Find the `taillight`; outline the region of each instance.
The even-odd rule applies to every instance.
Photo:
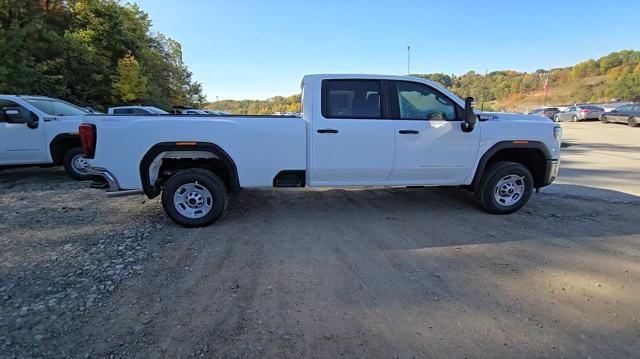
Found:
[[[95,153],[96,141],[96,129],[95,125],[91,124],[84,123],[79,126],[79,134],[82,148],[85,156],[89,158],[93,158]]]
[[[581,109],[580,112],[585,113],[590,111],[587,109]]]

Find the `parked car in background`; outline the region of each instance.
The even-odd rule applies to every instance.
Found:
[[[611,111],[603,113],[600,118],[601,122],[605,123],[614,122],[624,123],[629,125],[631,127],[638,127],[640,124],[640,104],[629,104],[617,108]]]
[[[186,115],[207,115],[211,114],[204,110],[198,109],[192,107],[184,106],[174,106],[172,109],[171,114]]]
[[[599,119],[604,111],[601,107],[590,105],[575,105],[569,107],[563,111],[555,114],[553,118],[555,122],[568,121],[576,122],[582,120]]]
[[[152,106],[122,106],[118,107],[112,107],[108,109],[108,114],[123,115],[154,115],[169,114],[168,112],[156,107]]]
[[[87,162],[81,147],[78,129],[83,117],[89,114],[87,110],[64,101],[58,99],[40,96],[0,95],[0,166],[53,165],[63,165],[68,174],[72,177],[79,180],[85,180],[91,177],[87,172]]]
[[[560,110],[556,107],[541,107],[543,108],[538,108],[533,110],[528,113],[530,115],[534,115],[543,116],[549,118],[549,119],[553,119],[556,114],[560,112]]]
[[[214,115],[220,115],[218,116],[227,115],[231,115],[231,113],[227,111],[211,110],[201,110],[207,114]]]

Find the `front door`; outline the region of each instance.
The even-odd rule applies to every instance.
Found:
[[[436,89],[425,84],[407,81],[395,81],[389,83],[389,89],[394,126],[395,141],[396,145],[394,165],[389,181],[429,185],[450,184],[461,184],[471,172],[478,152],[480,137],[479,121],[472,132],[462,132],[463,109],[449,98]]]
[[[44,123],[39,121],[31,125],[19,123],[7,123],[0,111],[0,164],[8,165],[13,164],[23,164],[42,163],[46,161],[47,154],[45,150],[45,142]],[[15,107],[20,108],[22,115],[26,117],[35,116],[31,111],[12,101],[6,100],[0,100],[0,110],[7,107]]]
[[[394,122],[389,119],[383,119],[384,109],[382,98],[381,81],[375,80],[353,80],[324,80],[322,84],[321,108],[314,110],[314,118],[312,122],[311,145],[311,184],[316,186],[331,185],[366,185],[385,184],[393,166],[394,152]]]

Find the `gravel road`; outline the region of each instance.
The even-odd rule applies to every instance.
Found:
[[[108,199],[85,183],[70,181],[60,169],[8,169],[0,172],[0,357],[17,357],[313,357],[324,358],[349,357],[490,357],[637,357],[640,347],[640,198],[626,193],[621,199],[608,196],[609,190],[590,187],[588,196],[562,192],[564,183],[553,191],[538,193],[522,211],[508,216],[491,216],[478,209],[471,193],[453,188],[436,188],[341,190],[252,190],[239,193],[220,222],[209,228],[183,229],[168,222],[158,201],[139,196]]]

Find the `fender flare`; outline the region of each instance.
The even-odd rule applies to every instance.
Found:
[[[140,163],[139,168],[140,175],[143,191],[149,198],[153,198],[159,195],[160,189],[155,184],[150,183],[149,176],[149,169],[151,164],[158,155],[164,152],[171,151],[203,151],[212,153],[224,162],[225,166],[230,169],[230,186],[229,190],[233,193],[237,192],[240,188],[237,168],[235,163],[228,153],[219,146],[213,143],[203,142],[163,142],[155,145],[150,148],[143,157]]]
[[[64,157],[64,151],[59,149],[58,145],[60,142],[69,140],[78,142],[78,146],[80,146],[80,138],[78,133],[62,133],[57,135],[53,138],[49,144],[49,148],[51,159],[54,164],[61,164]]]
[[[509,149],[535,149],[541,151],[546,160],[551,160],[552,158],[550,151],[542,142],[538,141],[499,141],[483,154],[478,163],[473,180],[470,186],[473,191],[477,191],[481,179],[486,168],[487,164],[493,155],[502,150]]]

